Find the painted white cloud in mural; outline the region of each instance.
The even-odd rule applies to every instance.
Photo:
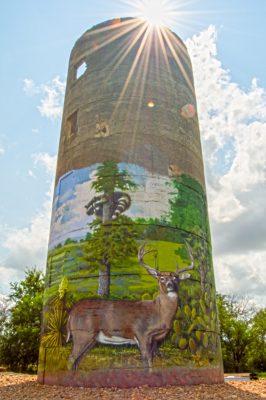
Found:
[[[132,207],[128,210],[126,214],[132,218],[159,218],[165,214],[169,211],[169,196],[172,191],[172,189],[165,184],[170,181],[162,177],[155,176],[145,171],[146,178],[143,184],[139,186],[138,190],[134,194],[134,191],[131,195],[132,203]]]
[[[92,198],[96,195],[95,191],[91,187],[91,181],[89,181],[84,183],[76,185],[73,189],[72,199],[67,200],[60,206],[58,208],[54,207],[52,215],[52,222],[51,227],[49,248],[52,248],[58,244],[63,243],[68,239],[79,240],[84,237],[89,230],[88,224],[92,222],[92,217],[87,216],[85,207]],[[55,197],[54,206],[58,203],[59,198]]]
[[[63,244],[67,239],[78,240],[83,239],[89,231],[89,225],[95,217],[86,215],[86,206],[95,196],[100,195],[91,187],[92,183],[95,179],[97,165],[95,165],[92,171],[87,173],[88,180],[71,186],[67,181],[73,179],[71,174],[63,178],[64,184],[69,189],[55,197],[51,229],[50,242],[49,249],[53,248],[60,243]],[[127,169],[133,181],[137,183],[138,187],[136,191],[130,193],[131,201],[131,208],[124,214],[132,218],[158,218],[167,213],[169,209],[169,196],[172,190],[166,183],[170,181],[166,179],[167,178],[155,176],[142,168],[132,165],[121,164],[120,169]],[[85,169],[78,171],[74,171],[75,179],[78,179],[79,174],[84,174]]]

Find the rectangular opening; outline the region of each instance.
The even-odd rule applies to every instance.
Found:
[[[84,60],[82,63],[77,65],[76,68],[76,78],[77,80],[82,76],[84,75],[87,69],[87,64]]]

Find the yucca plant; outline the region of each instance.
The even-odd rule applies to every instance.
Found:
[[[61,281],[59,285],[58,290],[54,297],[50,300],[49,305],[49,310],[46,316],[47,320],[46,325],[46,332],[42,339],[42,344],[46,347],[61,347],[64,342],[64,328],[66,324],[67,320],[67,309],[70,308],[73,303],[73,299],[68,293],[68,279],[64,276]]]
[[[48,319],[47,327],[48,332],[43,336],[42,340],[42,344],[46,347],[62,347],[62,346],[64,342],[64,326],[66,325],[67,319],[67,313],[64,309],[62,305],[56,305],[49,314]]]

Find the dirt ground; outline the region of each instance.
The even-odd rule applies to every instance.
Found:
[[[4,372],[0,372],[0,400],[7,400],[77,400],[162,400],[174,400],[178,399],[187,400],[210,400],[208,399],[218,400],[222,399],[227,400],[236,399],[253,400],[266,398],[266,380],[252,381],[231,381],[221,385],[206,385],[179,387],[151,388],[147,387],[132,389],[99,389],[77,388],[67,388],[52,386],[45,386],[41,385],[36,382],[36,376],[10,373]]]

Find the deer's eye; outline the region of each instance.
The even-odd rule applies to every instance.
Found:
[[[161,282],[165,282],[165,278],[163,277],[161,277],[160,280]]]
[[[176,277],[174,277],[173,280],[176,281],[179,279]]]

